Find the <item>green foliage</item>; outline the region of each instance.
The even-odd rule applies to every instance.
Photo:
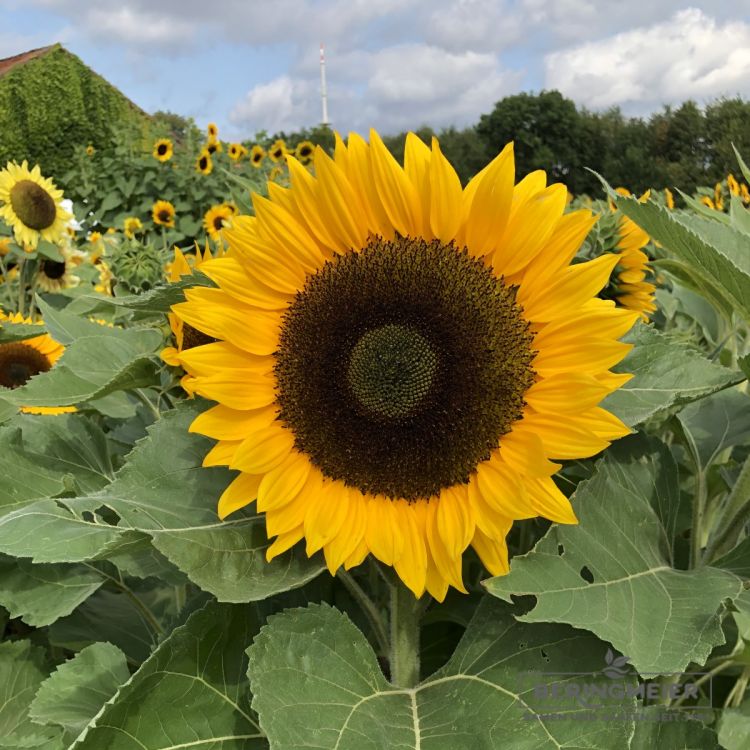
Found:
[[[13,68],[0,78],[0,165],[9,160],[28,160],[31,164],[40,163],[46,173],[61,176],[68,171],[70,161],[77,145],[105,148],[112,142],[112,123],[132,122],[135,126],[145,120],[147,116],[117,90],[84,65],[80,59],[57,44],[41,55]]]

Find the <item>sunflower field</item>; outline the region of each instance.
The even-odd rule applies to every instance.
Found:
[[[742,749],[750,746],[750,193],[750,170],[737,153],[738,174],[689,194],[658,186],[640,196],[602,180],[599,196],[572,195],[543,172],[517,173],[512,142],[464,185],[437,141],[406,135],[402,165],[377,134],[337,136],[333,147],[260,138],[254,143],[226,143],[212,124],[201,138],[122,132],[108,151],[80,144],[68,175],[46,175],[43,165],[9,162],[0,172],[0,748],[7,750],[174,750],[178,748],[368,750]]]

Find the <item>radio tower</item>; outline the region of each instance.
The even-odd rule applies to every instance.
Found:
[[[322,125],[325,127],[329,127],[330,123],[328,118],[327,95],[327,91],[325,69],[325,57],[324,44],[320,43],[320,65],[321,87],[322,119]]]

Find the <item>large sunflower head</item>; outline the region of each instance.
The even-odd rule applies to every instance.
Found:
[[[66,349],[46,333],[39,336],[11,343],[0,343],[0,387],[14,389],[27,383],[30,378],[51,369]],[[23,412],[35,414],[56,414],[76,411],[75,407],[21,407]],[[40,321],[35,322],[18,314],[9,315],[0,310],[0,328],[5,322],[43,325]]]
[[[224,203],[225,204],[214,205],[208,210],[204,216],[203,223],[204,228],[208,234],[213,240],[217,241],[221,239],[221,234],[226,222],[229,222],[236,212],[236,209],[231,205]]]
[[[261,146],[256,144],[252,147],[251,152],[250,159],[251,163],[256,169],[261,167],[266,154],[265,150]]]
[[[175,208],[171,202],[164,200],[158,200],[153,204],[152,211],[152,216],[153,222],[157,225],[169,228],[174,228],[175,224]]]
[[[20,166],[14,162],[9,162],[4,170],[0,170],[0,216],[13,230],[18,244],[30,249],[35,249],[40,239],[57,244],[65,234],[66,226],[73,216],[61,206],[63,194],[50,179],[42,176],[38,165],[30,170],[25,160]]]
[[[337,138],[334,159],[315,149],[315,177],[293,157],[288,158],[292,187],[269,186],[269,199],[254,195],[255,217],[236,217],[224,234],[230,246],[226,257],[206,261],[200,268],[218,288],[192,288],[173,310],[189,326],[214,340],[182,351],[176,358],[191,376],[195,392],[218,403],[197,418],[190,429],[218,440],[204,465],[224,464],[240,473],[217,502],[221,518],[253,502],[265,516],[270,559],[304,539],[309,556],[322,549],[330,572],[360,564],[370,554],[393,568],[417,597],[427,590],[442,601],[450,584],[462,591],[462,554],[472,545],[489,571],[498,575],[508,570],[506,536],[514,519],[542,516],[560,522],[575,523],[572,507],[551,478],[559,467],[553,460],[593,456],[630,430],[598,404],[629,377],[610,372],[631,347],[618,341],[638,316],[597,297],[618,260],[613,254],[570,265],[595,220],[587,209],[565,214],[567,190],[538,170],[516,184],[512,144],[464,187],[434,139],[430,149],[410,133],[402,168],[373,131],[369,145],[354,133],[346,145]]]
[[[271,146],[268,151],[269,158],[275,163],[281,162],[288,153],[284,139],[277,139]]]
[[[158,161],[163,162],[170,160],[173,154],[173,145],[171,139],[163,138],[157,140],[154,144],[152,154]]]
[[[203,149],[196,160],[196,171],[197,171],[204,175],[209,175],[213,169],[213,164],[211,154],[205,149]]]

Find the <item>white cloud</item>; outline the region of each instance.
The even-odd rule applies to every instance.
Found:
[[[114,8],[106,8],[101,6],[91,7],[84,16],[85,24],[89,30],[95,30],[97,34],[113,39],[137,46],[162,45],[184,45],[191,40],[195,26],[188,21],[156,12],[121,5]]]
[[[689,8],[678,12],[668,21],[621,33],[605,39],[580,45],[547,55],[545,59],[545,87],[559,89],[563,93],[592,108],[603,108],[620,104],[626,111],[641,112],[650,111],[664,103],[677,103],[689,98],[701,100],[721,95],[750,94],[750,24],[740,21],[719,23],[699,9]]]
[[[504,47],[521,39],[523,14],[503,0],[459,0],[448,4],[434,3],[426,23],[426,40],[447,50],[458,52],[469,50],[475,51],[498,52]]]
[[[309,88],[302,80],[294,80],[285,75],[270,82],[255,86],[232,110],[229,117],[232,123],[252,133],[265,129],[271,133],[283,130],[289,131],[299,129],[316,121],[311,115],[311,103]]]

